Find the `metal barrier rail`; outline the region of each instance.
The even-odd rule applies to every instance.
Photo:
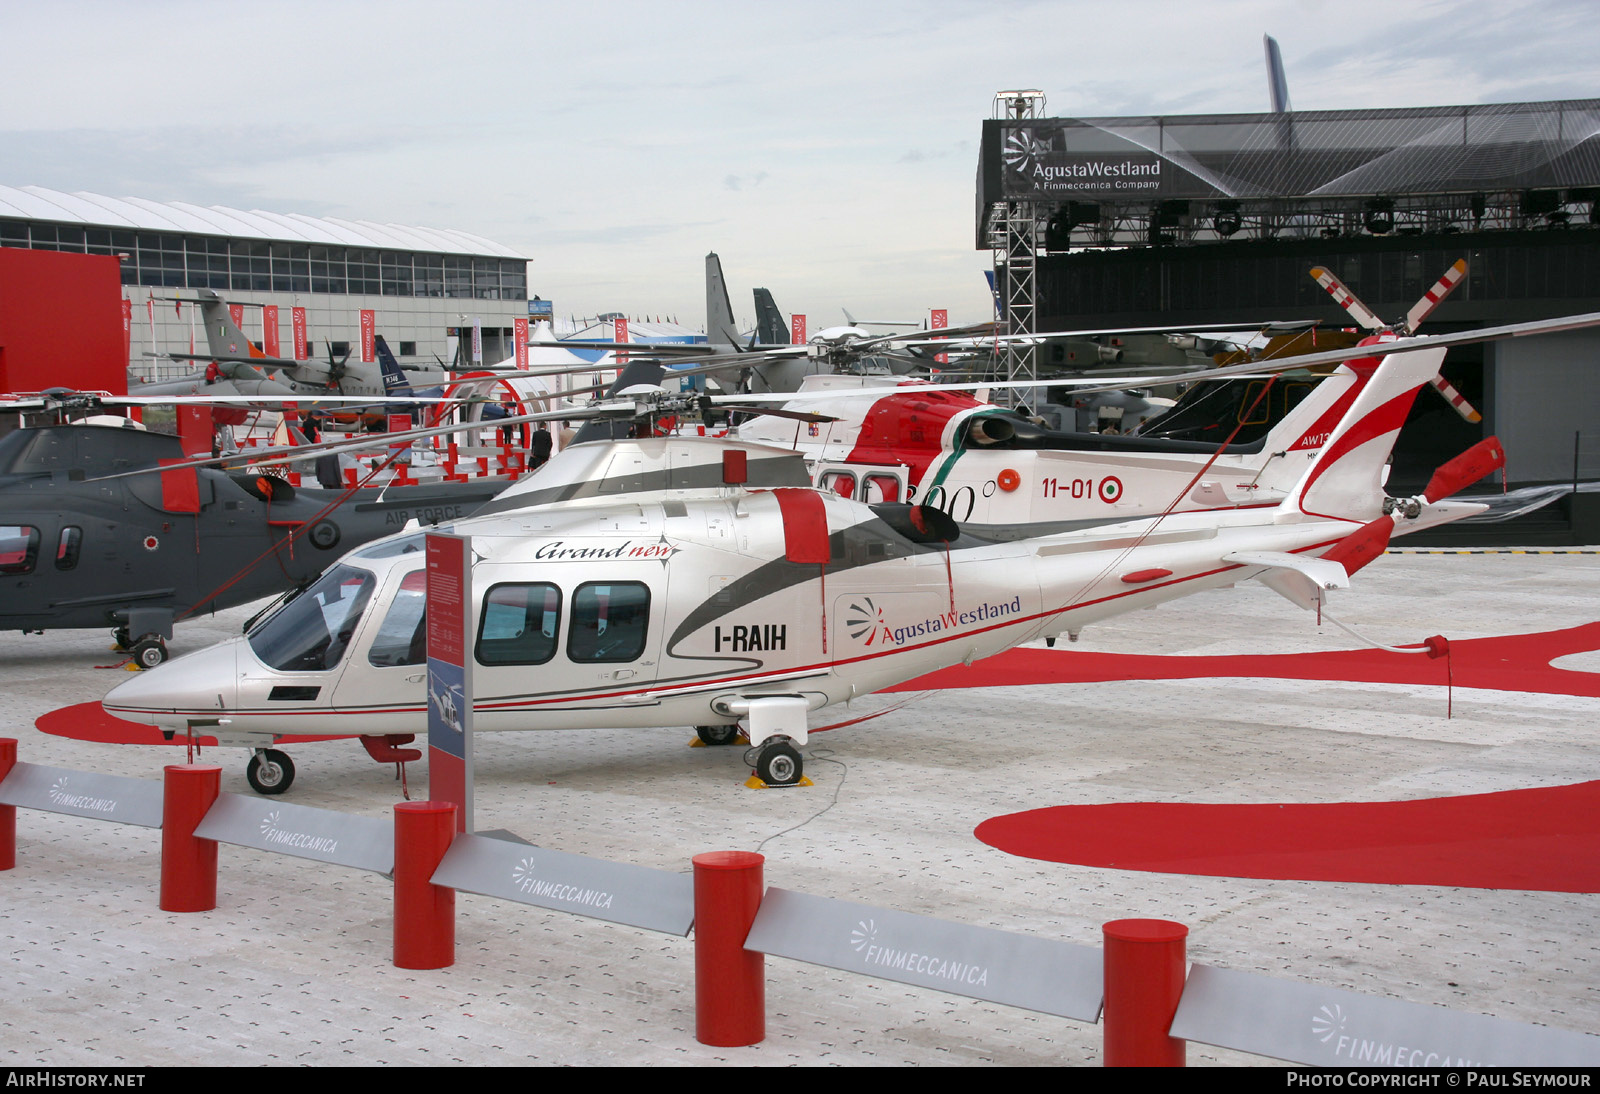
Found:
[[[453,963],[455,889],[686,937],[695,928],[698,1036],[706,1044],[744,1046],[764,1039],[761,957],[766,954],[1092,1023],[1104,1016],[1107,1063],[1182,1063],[1187,1039],[1306,1065],[1344,1067],[1600,1066],[1600,1037],[1199,964],[1182,976],[1184,927],[1155,919],[1107,923],[1105,955],[1091,947],[761,886],[762,856],[743,851],[696,856],[694,877],[539,848],[516,839],[455,833],[454,807],[444,803],[401,803],[396,815],[437,814],[434,848],[408,847],[404,825],[332,811],[217,792],[214,765],[170,765],[166,783],[17,762],[15,740],[0,738],[0,871],[14,866],[16,807],[157,828],[175,810],[194,820],[163,829],[162,908],[199,912],[215,907],[216,841],[390,875],[396,879],[396,965],[435,969]],[[170,860],[185,856],[190,892],[169,902]],[[407,910],[401,890],[408,861],[424,870],[409,883],[429,909]],[[1175,970],[1170,986],[1152,985],[1151,969],[1163,964]]]

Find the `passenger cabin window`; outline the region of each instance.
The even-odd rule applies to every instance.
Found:
[[[370,647],[368,658],[372,665],[382,667],[418,665],[426,662],[426,627],[425,612],[426,570],[416,570],[405,575]]]
[[[568,641],[568,657],[576,663],[624,662],[636,660],[644,651],[648,629],[650,598],[648,585],[637,582],[590,583],[579,586],[573,596],[572,617]]]
[[[0,574],[27,574],[34,570],[39,548],[40,534],[37,528],[30,526],[0,526]]]
[[[551,660],[557,648],[561,606],[561,592],[557,587],[548,583],[507,583],[493,586],[486,594],[481,615],[476,651],[477,662],[486,665],[536,665]]]

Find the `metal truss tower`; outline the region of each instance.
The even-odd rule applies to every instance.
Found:
[[[1032,200],[997,203],[991,215],[993,260],[997,288],[1003,308],[1004,333],[1011,336],[1037,334],[1037,261],[1042,235],[1040,207]],[[1037,379],[1037,347],[1012,338],[1000,343],[998,369],[1009,385]],[[1045,117],[1045,94],[1038,90],[1014,90],[995,93],[993,118],[1014,121]],[[1012,387],[995,393],[995,402],[1013,406],[1032,405],[1038,397],[1037,389]]]

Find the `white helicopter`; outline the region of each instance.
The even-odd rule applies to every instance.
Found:
[[[1344,363],[1329,378],[1279,379],[1280,392],[1269,394],[1267,376],[1248,389],[1238,412],[1246,419],[1257,411],[1265,422],[1265,404],[1253,405],[1260,394],[1289,409],[1270,429],[1233,444],[1052,431],[1019,414],[943,386],[896,384],[872,377],[825,375],[808,377],[790,408],[823,405],[838,422],[804,424],[772,416],[755,417],[735,429],[740,439],[794,448],[810,460],[818,488],[872,502],[918,501],[945,511],[972,532],[1003,538],[1018,538],[1173,511],[1199,511],[1275,504],[1285,498],[1376,368],[1375,358]],[[822,404],[808,399],[821,392],[835,397]]]
[[[667,437],[576,443],[452,531],[472,536],[474,724],[483,731],[691,725],[710,743],[730,743],[741,724],[750,735],[756,772],[769,785],[793,784],[801,778],[808,713],[956,663],[964,663],[1185,595],[1256,577],[1301,606],[1320,608],[1324,594],[1382,551],[1390,535],[1458,519],[1483,507],[1442,500],[1497,466],[1499,446],[1491,439],[1450,464],[1415,499],[1386,499],[1380,484],[1386,459],[1416,391],[1438,372],[1442,348],[1385,357],[1286,497],[1277,506],[1177,513],[1013,540],[977,535],[931,506],[865,503],[813,488],[800,455],[747,442]],[[220,742],[255,749],[247,774],[259,792],[281,793],[293,780],[293,763],[272,745],[281,734],[364,734],[370,751],[384,736],[423,731],[428,707],[421,586],[423,533],[388,538],[348,555],[313,586],[229,642],[173,661],[116,687],[103,702],[111,714],[182,733],[193,724],[216,725]]]
[[[1214,377],[1247,375],[1251,365],[1164,377],[1161,384],[1193,379],[1207,385],[1204,396],[1224,413],[1211,440],[1160,437],[1161,422],[1151,423],[1151,436],[1054,431],[1011,410],[974,399],[957,385],[916,385],[885,376],[831,374],[807,375],[788,408],[824,407],[838,422],[800,426],[788,419],[762,415],[736,428],[739,438],[793,448],[811,460],[816,486],[872,502],[918,501],[946,511],[972,532],[1006,539],[1085,527],[1166,511],[1201,511],[1277,504],[1287,496],[1379,364],[1377,358],[1336,351],[1279,362],[1299,367],[1334,362],[1332,374],[1209,382]],[[1385,325],[1327,270],[1316,267],[1311,274],[1371,333],[1359,346],[1379,345],[1410,336],[1463,279],[1465,260],[1456,262],[1415,304],[1400,323]],[[1438,375],[1430,383],[1460,409],[1465,401]],[[1481,419],[1468,405],[1461,413],[1474,422]]]

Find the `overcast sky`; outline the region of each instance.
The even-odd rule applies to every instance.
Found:
[[[944,306],[954,323],[989,318],[985,253],[973,249],[977,141],[998,89],[1041,88],[1052,116],[1257,112],[1269,108],[1261,35],[1279,39],[1295,109],[1466,104],[1600,96],[1600,18],[1585,0],[1211,0],[1207,3],[810,0],[546,3],[538,2],[281,2],[0,0],[0,38],[7,42],[5,91],[0,92],[0,183],[473,231],[530,257],[530,291],[553,300],[559,314],[670,314],[697,328],[704,322],[703,254],[720,252],[739,319],[752,320],[751,287],[770,287],[783,311],[808,313],[812,329],[842,321],[841,307],[863,318],[917,317]]]

